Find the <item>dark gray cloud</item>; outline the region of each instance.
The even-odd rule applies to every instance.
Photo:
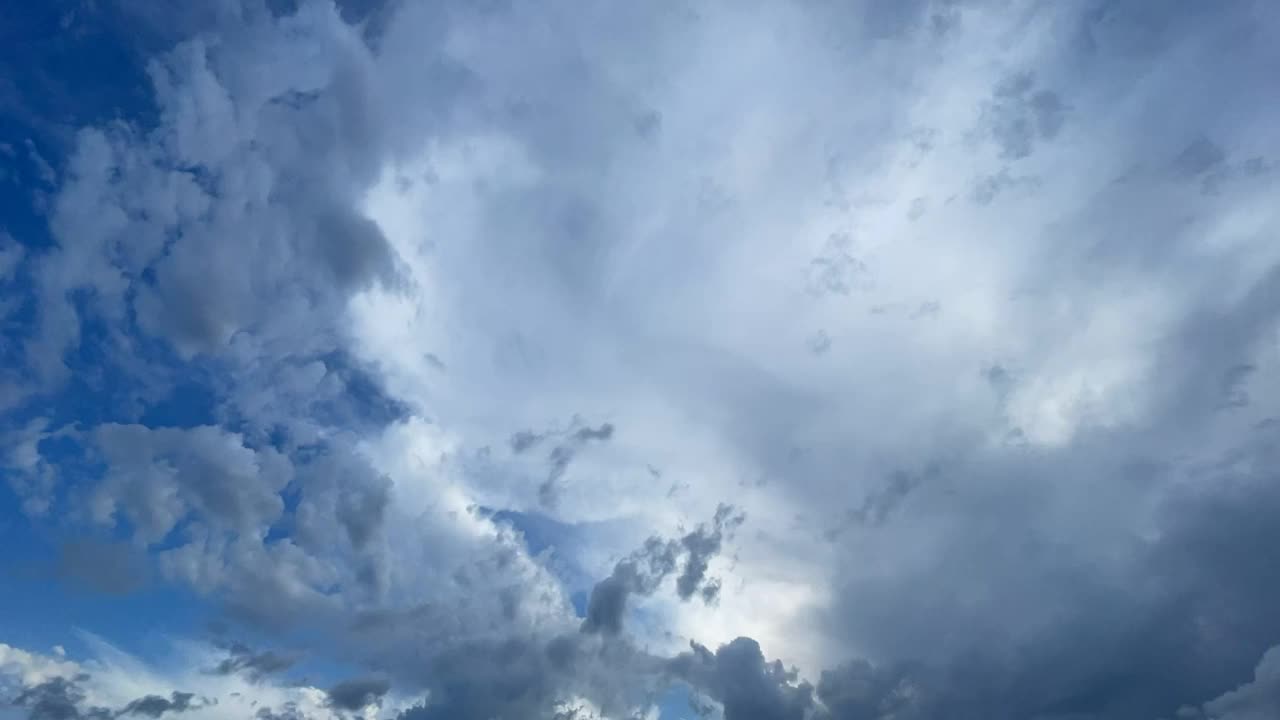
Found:
[[[329,688],[327,694],[329,705],[339,709],[354,712],[375,704],[381,704],[382,699],[390,689],[390,683],[386,678],[369,677],[345,680]]]
[[[535,433],[531,431],[526,430],[517,432],[511,436],[509,443],[513,452],[519,454],[531,449],[542,442],[546,436],[542,434]]]
[[[1280,629],[1268,608],[1280,599],[1280,585],[1269,568],[1278,538],[1268,518],[1277,511],[1276,438],[1269,430],[1246,431],[1221,454],[1190,467],[1168,463],[1159,440],[1173,429],[1156,432],[1093,438],[1032,463],[988,464],[963,471],[968,477],[938,480],[916,489],[925,505],[954,499],[955,488],[1000,478],[1001,488],[1024,477],[1071,476],[1082,471],[1079,453],[1111,458],[1093,470],[1115,486],[1149,483],[1173,473],[1190,473],[1194,483],[1168,493],[1158,505],[1152,537],[1141,540],[1125,533],[1107,538],[1114,553],[1107,564],[1079,559],[1080,547],[1069,550],[1051,538],[1051,512],[1035,497],[1014,505],[1007,496],[965,506],[968,517],[944,536],[937,565],[888,587],[853,582],[843,589],[850,599],[831,622],[889,661],[878,668],[856,663],[824,675],[818,693],[833,710],[848,706],[849,717],[873,717],[870,709],[901,703],[900,717],[977,719],[999,713],[1010,717],[1116,719],[1171,716],[1182,705],[1194,705],[1233,689],[1280,635]],[[1218,371],[1197,372],[1167,401],[1184,410],[1167,418],[1175,426],[1199,416],[1193,427],[1206,427],[1219,405]],[[1228,367],[1239,349],[1226,344],[1219,367]],[[1231,327],[1238,322],[1221,316],[1210,321],[1215,328]],[[910,701],[894,698],[899,686],[911,686]],[[953,599],[972,593],[978,602],[964,604]],[[1188,416],[1188,403],[1201,409]]]
[[[937,464],[931,464],[921,472],[894,471],[885,480],[882,487],[874,489],[865,496],[860,505],[846,510],[843,522],[838,526],[827,531],[825,537],[832,542],[851,527],[875,527],[884,524],[913,491],[925,483],[936,479],[941,469]]]
[[[191,693],[174,691],[168,698],[156,695],[149,695],[133,700],[118,712],[117,716],[126,715],[143,716],[153,718],[158,718],[168,713],[180,713],[202,705],[193,702],[195,695]]]
[[[114,711],[102,707],[85,705],[86,694],[78,683],[88,680],[88,676],[81,676],[75,679],[56,678],[25,689],[12,700],[13,704],[28,709],[30,720],[104,720],[126,716],[140,716],[158,718],[168,713],[181,713],[207,704],[195,700],[194,693],[172,692],[168,698],[157,695],[147,695],[129,702],[123,707]]]
[[[604,717],[625,717],[652,701],[661,690],[662,659],[640,650],[624,638],[601,639],[579,631],[546,637],[512,635],[493,643],[468,643],[438,659],[429,669],[431,691],[426,703],[409,708],[399,715],[397,720],[454,720],[460,718],[535,718],[545,720],[573,716],[575,704],[585,699]]]
[[[830,718],[841,720],[873,720],[887,716],[911,720],[940,717],[945,710],[959,711],[959,707],[939,705],[929,692],[931,688],[923,688],[918,677],[912,673],[910,667],[887,670],[876,668],[865,661],[856,661],[823,673],[817,687],[817,696]]]
[[[1153,720],[1257,720],[1271,717],[1280,705],[1277,699],[1276,649],[1267,650],[1253,672],[1253,678],[1205,702],[1178,705],[1168,700],[1160,710],[1138,703],[1118,703],[1116,695],[1145,673],[1137,664],[1116,674],[1101,667],[1084,676],[1057,679],[1037,674],[1054,670],[1048,666],[1027,672],[1015,666],[1022,660],[1011,659],[1006,664],[978,654],[948,667],[915,662],[878,666],[860,659],[823,672],[815,689],[777,661],[766,661],[757,642],[742,636],[714,652],[694,642],[690,651],[665,661],[665,672],[692,688],[694,703],[701,694],[719,703],[726,718],[809,718],[822,720],[978,720],[994,716],[1023,720],[1098,720],[1114,718],[1149,718]]]
[[[232,642],[223,645],[229,656],[217,664],[211,671],[217,674],[226,675],[237,673],[245,673],[253,682],[259,682],[272,675],[284,672],[294,666],[299,659],[296,655],[272,650],[256,651],[244,643]]]
[[[988,133],[999,149],[1002,159],[1017,160],[1030,156],[1038,143],[1052,141],[1061,130],[1066,120],[1069,107],[1056,92],[1037,87],[1037,80],[1033,72],[1014,73],[1000,81],[993,90],[991,100],[983,113]]]
[[[11,700],[12,704],[27,709],[29,720],[79,720],[83,718],[91,718],[95,720],[104,720],[113,716],[107,709],[99,707],[83,708],[85,693],[76,681],[57,677],[36,685],[25,688]]]
[[[732,534],[745,520],[745,514],[735,512],[733,507],[722,504],[717,509],[710,527],[703,525],[682,537],[680,542],[686,553],[684,568],[676,580],[677,593],[681,599],[688,600],[701,588],[704,601],[713,601],[718,593],[719,583],[707,581],[706,574],[711,559],[720,552],[724,538]]]
[[[650,537],[642,547],[617,563],[609,576],[594,586],[588,599],[586,614],[581,627],[583,632],[616,635],[621,632],[629,597],[652,595],[683,561],[683,567],[676,581],[677,593],[682,600],[688,600],[697,593],[705,602],[714,603],[720,587],[718,581],[706,579],[706,573],[710,560],[720,552],[723,540],[744,522],[746,516],[736,512],[733,507],[722,504],[717,508],[710,527],[702,525],[678,540],[663,540],[657,537]]]
[[[549,467],[547,476],[538,487],[538,498],[543,507],[554,507],[562,490],[562,481],[576,455],[591,443],[608,441],[612,439],[615,429],[611,423],[605,422],[597,427],[585,426],[575,417],[568,430],[539,433],[529,430],[520,431],[510,436],[509,443],[512,453],[519,455],[531,450],[549,439],[554,439],[557,443],[548,451],[547,460]]]
[[[293,702],[287,702],[277,708],[265,707],[261,707],[255,712],[253,717],[257,720],[310,720],[310,716],[299,707],[297,703]]]
[[[778,660],[766,661],[758,643],[751,638],[740,637],[713,652],[697,643],[692,644],[691,650],[667,661],[667,672],[696,689],[709,695],[722,705],[725,720],[805,720],[814,708],[813,687],[798,680],[794,671],[787,671]]]
[[[175,691],[171,692],[168,697],[151,694],[134,699],[116,710],[89,704],[84,684],[93,680],[89,674],[81,674],[74,677],[57,677],[23,688],[13,697],[7,700],[10,704],[27,710],[29,720],[110,720],[114,718],[137,716],[154,718],[196,710],[212,703],[206,699],[197,699],[195,693]]]
[[[610,576],[595,585],[589,596],[586,613],[582,626],[583,632],[615,635],[621,632],[628,599],[632,594],[644,596],[652,594],[675,569],[684,550],[678,541],[650,537],[643,547],[617,563]]]
[[[558,679],[558,672],[550,666],[551,658],[537,642],[524,638],[512,638],[500,644],[472,646],[441,661],[433,670],[439,681],[427,704],[410,708],[401,714],[397,720],[450,720],[454,718],[510,717],[542,717],[548,715],[563,681]]]

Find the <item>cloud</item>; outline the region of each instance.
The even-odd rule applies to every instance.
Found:
[[[556,443],[547,454],[549,469],[545,479],[538,487],[538,499],[545,508],[552,508],[557,504],[562,488],[562,481],[574,458],[584,447],[595,442],[608,442],[614,435],[614,426],[610,423],[602,423],[599,427],[583,426],[580,419],[575,416],[567,429],[537,433],[531,430],[522,430],[511,435],[508,444],[513,454],[518,456],[533,449],[549,439],[555,439]]]
[[[26,688],[12,700],[12,704],[28,709],[30,720],[77,720],[82,717],[97,718],[108,718],[112,716],[109,710],[99,707],[90,707],[82,710],[80,706],[85,698],[84,692],[72,681],[61,677],[57,677],[35,686]]]
[[[5,405],[6,474],[32,523],[119,534],[171,581],[211,597],[264,647],[291,644],[380,685],[278,688],[286,657],[227,647],[198,665],[220,671],[110,694],[90,682],[47,688],[50,711],[85,713],[230,682],[271,697],[241,714],[326,717],[381,697],[383,717],[547,717],[579,705],[613,718],[648,709],[660,683],[677,678],[732,718],[1127,718],[1244,713],[1268,688],[1270,648],[1280,641],[1273,567],[1280,290],[1274,195],[1275,112],[1257,97],[1271,77],[1276,11],[1259,3],[1225,8],[1090,2],[1017,9],[1001,2],[867,2],[610,6],[605,4],[221,3],[204,18],[174,17],[179,35],[148,63],[155,117],[87,124],[60,163],[48,215],[53,247],[3,251],[1,282],[30,296],[31,318],[16,310],[0,384],[29,387]],[[115,550],[66,545],[65,570],[101,588],[126,587]],[[501,520],[539,513],[574,529],[574,547],[540,554]],[[147,413],[185,381],[212,399],[192,416],[149,423]],[[597,582],[577,616],[559,561]]]
[[[185,712],[192,708],[192,700],[195,694],[175,691],[167,698],[156,695],[148,695],[130,702],[117,714],[124,715],[138,715],[157,718],[167,713],[180,713]]]
[[[60,247],[43,260],[36,279],[41,296],[39,332],[26,349],[29,362],[49,378],[57,377],[63,353],[78,340],[80,324],[97,316],[121,323],[127,306],[135,313],[138,330],[166,339],[182,354],[227,352],[226,342],[244,328],[260,341],[297,332],[295,348],[329,344],[322,305],[336,303],[355,286],[391,276],[390,256],[376,226],[353,210],[348,194],[379,158],[374,115],[357,110],[368,105],[368,53],[332,10],[310,2],[295,15],[275,19],[245,3],[243,10],[229,12],[212,27],[225,31],[242,22],[244,31],[219,33],[244,44],[237,60],[216,53],[205,41],[214,34],[198,34],[152,60],[148,70],[159,112],[155,127],[110,126],[83,129],[68,163],[68,176],[53,206],[50,225]],[[265,36],[294,28],[287,53],[314,51],[325,60],[302,67],[279,65],[264,73],[242,74],[239,58],[263,57]],[[87,317],[69,303],[66,294],[84,288],[97,294]],[[247,262],[246,250],[272,262]],[[258,316],[264,302],[276,310],[271,316]],[[127,238],[119,255],[110,251],[119,238]]]
[[[0,668],[6,677],[12,678],[24,686],[42,685],[55,679],[73,677],[79,672],[76,664],[60,658],[31,652],[6,644],[0,643]]]
[[[583,427],[573,432],[566,441],[553,448],[548,456],[550,467],[546,480],[538,487],[539,498],[544,506],[552,506],[556,504],[560,482],[577,452],[588,443],[595,441],[603,442],[612,438],[614,430],[613,425],[604,422],[599,428]]]
[[[1034,74],[1022,71],[1000,81],[993,90],[992,98],[985,111],[992,139],[999,147],[1001,157],[1007,160],[1018,160],[1030,156],[1037,141],[1052,141],[1061,130],[1068,112],[1068,105],[1053,90],[1037,89]]]
[[[720,550],[725,533],[730,533],[744,522],[746,516],[736,513],[730,505],[719,505],[716,511],[710,529],[703,524],[677,541],[651,537],[638,549],[616,564],[611,574],[592,588],[581,628],[584,633],[620,634],[629,596],[647,596],[653,594],[683,561],[683,568],[676,580],[677,595],[683,600],[688,600],[701,589],[702,599],[710,604],[720,591],[718,582],[705,579],[709,562]]]
[[[188,513],[195,512],[206,522],[247,535],[263,533],[284,509],[278,494],[290,480],[290,464],[270,448],[255,451],[244,445],[244,438],[211,426],[182,429],[152,429],[141,426],[109,424],[95,428],[93,441],[104,456],[109,469],[91,502],[94,520],[104,524],[113,522],[118,514],[128,518],[142,542],[153,543],[164,539]]]
[[[681,599],[688,600],[701,586],[703,599],[710,602],[718,595],[719,585],[714,583],[704,584],[710,560],[720,552],[725,535],[730,534],[745,521],[745,514],[736,513],[730,505],[719,505],[716,510],[711,527],[700,526],[680,539],[687,554],[683,571],[677,578],[677,593]]]
[[[4,700],[26,711],[29,717],[41,720],[73,720],[77,718],[182,717],[196,720],[264,716],[302,717],[327,720],[344,716],[329,706],[327,693],[311,685],[203,673],[196,669],[217,650],[200,644],[178,643],[171,650],[174,655],[168,667],[155,666],[128,654],[94,636],[84,636],[93,653],[81,661],[53,658],[0,644],[0,658],[18,658],[18,664],[0,661],[0,687],[7,691]],[[367,717],[392,717],[406,706],[399,698],[387,699],[385,690],[381,695],[386,714],[372,714]],[[41,674],[32,674],[31,669],[43,668]],[[10,682],[17,682],[10,694]]]
[[[1274,716],[1280,709],[1280,697],[1277,693],[1277,683],[1280,679],[1280,670],[1277,666],[1280,656],[1273,647],[1263,655],[1255,670],[1253,680],[1206,703],[1200,708],[1187,707],[1179,710],[1176,716],[1179,720],[1198,720],[1211,718],[1217,720],[1254,720]]]
[[[691,651],[669,660],[669,672],[712,696],[722,705],[724,720],[802,720],[810,715],[813,708],[813,688],[806,683],[797,683],[794,673],[788,673],[779,661],[766,662],[758,643],[751,638],[740,637],[712,652],[703,646],[693,643]]]
[[[329,702],[333,707],[343,710],[354,712],[360,711],[371,705],[380,705],[382,699],[390,689],[390,684],[383,678],[357,678],[341,682],[333,686],[327,691]]]
[[[227,675],[235,673],[243,673],[253,681],[261,681],[272,675],[286,671],[295,665],[299,658],[294,655],[282,653],[273,650],[255,651],[244,643],[232,642],[225,645],[228,656],[217,664],[211,671],[221,675]]]

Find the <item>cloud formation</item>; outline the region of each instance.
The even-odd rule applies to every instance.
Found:
[[[132,603],[149,588],[188,594],[234,631],[166,665],[95,645],[75,659],[0,645],[0,670],[13,711],[33,718],[138,717],[670,718],[665,692],[681,686],[701,710],[729,720],[1142,720],[1245,720],[1274,714],[1280,434],[1280,220],[1274,203],[1280,120],[1265,96],[1276,67],[1280,11],[1263,2],[1139,4],[1094,0],[1035,5],[989,0],[636,4],[218,0],[203,10],[68,1],[49,17],[60,33],[36,54],[45,59],[90,38],[125,44],[117,96],[76,98],[72,79],[0,80],[6,127],[39,128],[3,145],[5,193],[31,205],[0,232],[0,467],[22,540],[54,549],[33,559],[89,597]]]
[[[275,715],[322,720],[344,717],[330,708],[325,691],[302,683],[267,683],[200,672],[187,665],[165,668],[152,665],[93,636],[84,636],[92,655],[83,662],[22,651],[0,644],[0,687],[6,691],[0,702],[0,712],[7,708],[20,710],[23,717],[51,720],[184,717],[196,720]],[[185,642],[172,648],[175,660],[197,664],[214,652],[214,648],[196,643]],[[398,700],[391,703],[390,713],[398,712],[403,706]],[[186,687],[188,691],[162,689],[175,686]]]
[[[245,673],[252,681],[260,681],[273,675],[287,670],[297,663],[298,658],[291,654],[270,650],[256,651],[243,643],[234,641],[226,644],[227,657],[219,662],[211,671],[217,674],[226,676],[235,673]]]

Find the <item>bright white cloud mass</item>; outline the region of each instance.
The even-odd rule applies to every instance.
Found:
[[[0,94],[5,225],[0,237],[0,424],[6,587],[0,607],[0,719],[188,718],[461,720],[721,718],[725,720],[1256,720],[1280,717],[1280,235],[1280,5],[1266,0],[1169,1],[871,0],[452,1],[58,0],[42,11],[11,0]]]

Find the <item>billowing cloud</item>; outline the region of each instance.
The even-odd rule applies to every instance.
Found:
[[[994,0],[617,4],[568,0],[534,4],[221,0],[204,11],[74,2],[56,19],[59,48],[87,35],[140,36],[122,57],[139,59],[114,110],[71,113],[75,95],[49,77],[47,103],[25,102],[20,81],[0,83],[14,126],[49,126],[0,147],[36,223],[7,222],[0,236],[0,465],[22,533],[54,550],[31,555],[69,588],[125,602],[148,587],[191,593],[236,631],[174,663],[73,661],[0,645],[0,664],[21,713],[37,717],[181,717],[624,718],[656,713],[673,685],[725,719],[1243,720],[1273,712],[1280,493],[1280,217],[1275,206],[1278,111],[1268,103],[1280,12],[1265,3],[1013,3]]]
[[[690,651],[670,660],[671,673],[702,690],[721,703],[725,720],[803,720],[813,712],[813,688],[804,682],[797,683],[794,672],[788,673],[778,660],[767,663],[757,642],[741,636],[713,652],[695,643]]]

